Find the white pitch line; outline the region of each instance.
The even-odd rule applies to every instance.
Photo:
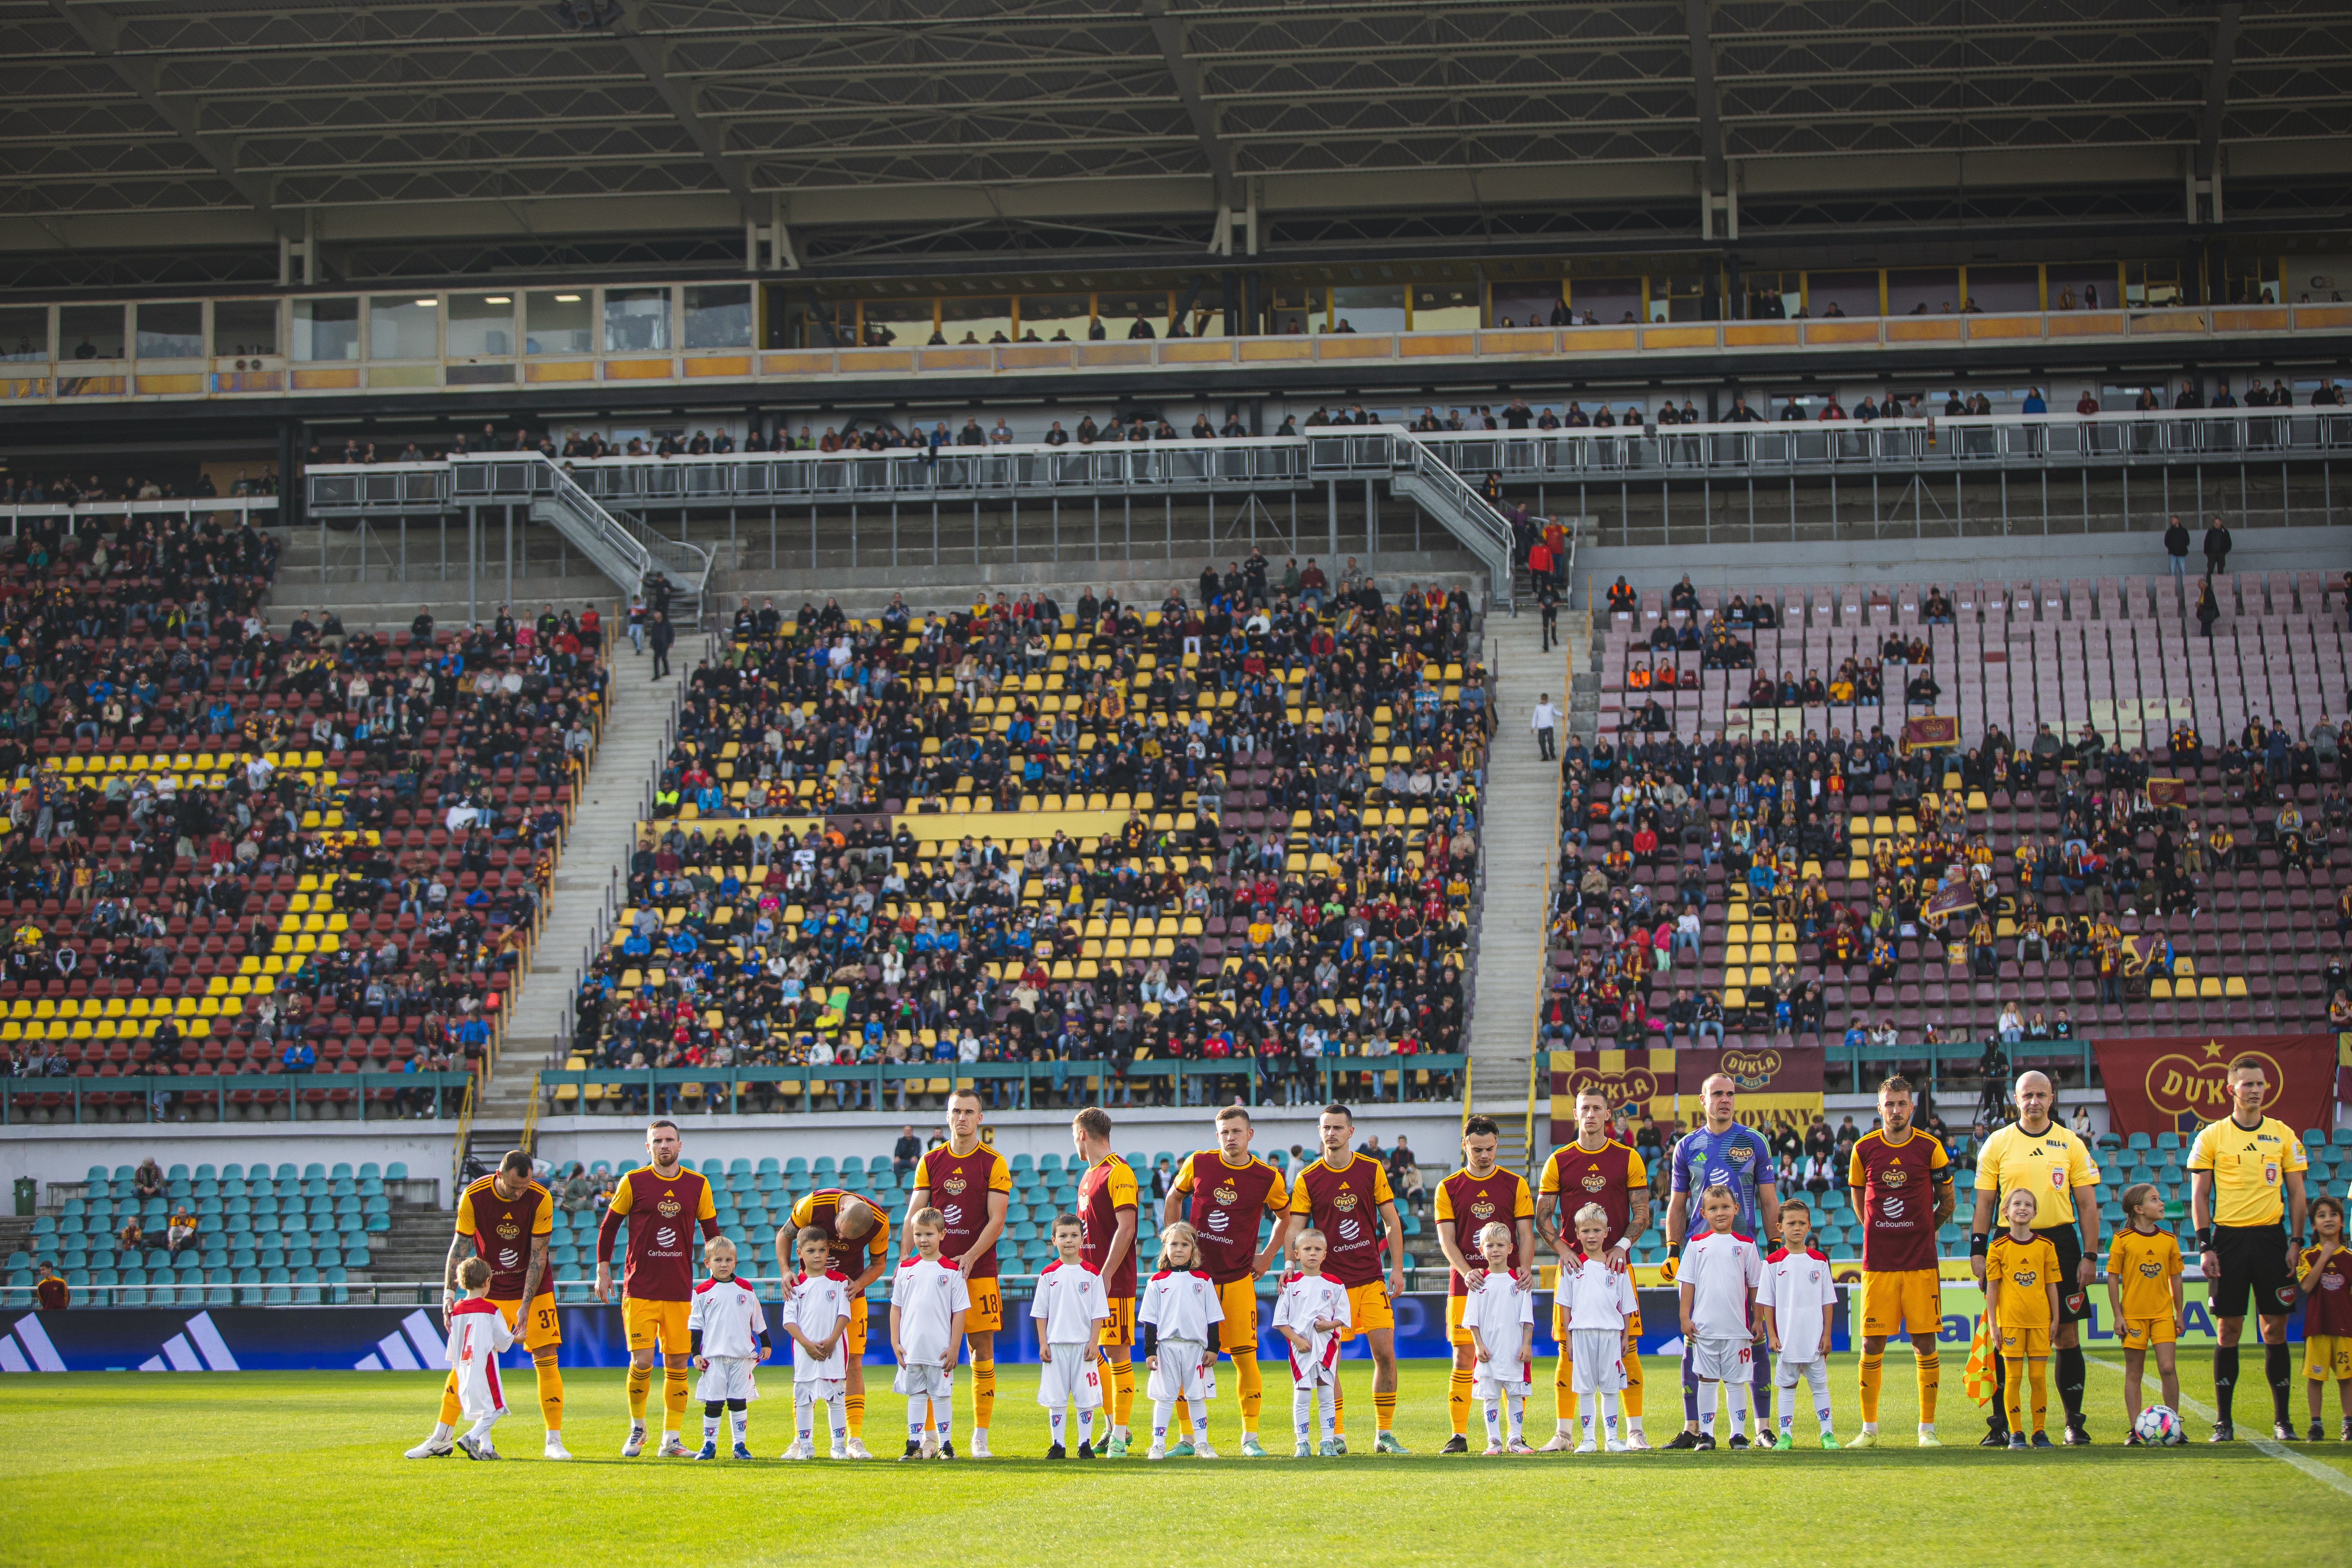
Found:
[[[2316,1462],[2272,1439],[2248,1438],[2248,1446],[2291,1467],[2340,1491],[2352,1495],[2352,1477],[2335,1468]],[[2218,1414],[2214,1409],[2189,1397],[2184,1390],[2181,1405],[2190,1412],[2208,1421],[2218,1419]],[[2085,1355],[2086,1362],[2120,1373],[2124,1369],[2120,1363],[2099,1357]]]

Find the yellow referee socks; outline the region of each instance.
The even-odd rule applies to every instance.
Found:
[[[1554,1382],[1556,1418],[1560,1423],[1573,1423],[1577,1418],[1580,1406],[1579,1397],[1572,1386],[1572,1361],[1568,1350],[1564,1347],[1557,1359]]]
[[[1391,1429],[1397,1395],[1393,1391],[1385,1393],[1375,1391],[1372,1396],[1375,1409],[1376,1432],[1387,1432]]]
[[[996,1373],[992,1352],[990,1359],[984,1361],[975,1357],[971,1363],[975,1428],[984,1431],[990,1426],[995,1399]]]
[[[626,1375],[626,1393],[629,1414],[634,1424],[643,1426],[646,1417],[652,1373],[650,1367],[637,1367],[633,1363]]]
[[[1629,1348],[1621,1358],[1626,1384],[1621,1395],[1623,1415],[1630,1420],[1638,1421],[1644,1416],[1643,1381],[1640,1357]]]
[[[454,1428],[463,1424],[462,1408],[457,1390],[455,1375],[453,1373],[445,1383],[438,1418],[442,1426]]]
[[[1861,1358],[1859,1365],[1859,1387],[1861,1416],[1864,1423],[1874,1425],[1878,1419],[1880,1398],[1883,1378],[1884,1354],[1865,1352]]]
[[[665,1432],[677,1432],[681,1430],[684,1413],[688,1404],[689,1382],[688,1369],[685,1365],[666,1365],[664,1384]]]
[[[559,1432],[562,1426],[563,1384],[555,1348],[550,1345],[534,1353],[538,1398],[541,1406],[544,1428],[551,1433]]]
[[[1449,1381],[1449,1413],[1454,1435],[1459,1436],[1466,1436],[1471,1407],[1475,1374],[1456,1365],[1451,1372]]]
[[[1255,1352],[1233,1358],[1239,1392],[1238,1400],[1244,1433],[1250,1434],[1257,1433],[1263,1401],[1263,1381],[1261,1365]]]
[[[1937,1351],[1931,1349],[1916,1352],[1916,1374],[1921,1423],[1931,1426],[1936,1422],[1940,1382],[1940,1357]]]

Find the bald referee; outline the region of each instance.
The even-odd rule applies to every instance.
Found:
[[[2247,1055],[2232,1061],[2228,1071],[2232,1114],[2200,1130],[2190,1149],[2191,1215],[2217,1331],[2213,1367],[2217,1419],[2209,1440],[2226,1443],[2233,1438],[2232,1403],[2239,1368],[2239,1344],[2251,1295],[2274,1409],[2274,1436],[2283,1443],[2296,1440],[2289,1407],[2293,1376],[2286,1334],[2288,1316],[2297,1299],[2294,1265],[2305,1228],[2307,1153],[2288,1125],[2263,1113],[2270,1085],[2263,1060]]]
[[[2063,1442],[2072,1447],[2090,1442],[2082,1412],[2085,1366],[2077,1325],[2090,1314],[2088,1289],[2095,1280],[2100,1236],[2095,1190],[2101,1177],[2084,1141],[2052,1119],[2055,1096],[2051,1081],[2039,1071],[2020,1075],[2012,1091],[2018,1120],[1991,1133],[1979,1152],[1969,1263],[1979,1286],[1983,1285],[1991,1229],[2013,1192],[2032,1192],[2038,1203],[2033,1232],[2051,1242],[2060,1261],[2059,1316],[2051,1339],[2066,1422]],[[2003,1399],[1996,1395],[1983,1447],[2006,1447],[2009,1440]],[[2005,1363],[1997,1361],[1997,1389],[2005,1379]]]

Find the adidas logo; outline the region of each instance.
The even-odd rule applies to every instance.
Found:
[[[143,1372],[195,1372],[208,1370],[215,1372],[236,1372],[241,1370],[207,1313],[200,1313],[186,1321],[184,1333],[175,1335],[166,1342],[161,1353],[141,1363],[137,1370]]]
[[[37,1315],[28,1315],[16,1321],[12,1334],[0,1335],[0,1372],[14,1373],[63,1373],[68,1370],[41,1325]]]
[[[436,1370],[445,1364],[447,1350],[446,1338],[429,1314],[417,1309],[402,1321],[401,1331],[385,1336],[378,1342],[377,1350],[352,1364],[353,1370],[362,1372]]]

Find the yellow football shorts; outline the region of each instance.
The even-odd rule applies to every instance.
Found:
[[[1864,1304],[1864,1333],[1867,1336],[1892,1336],[1901,1331],[1935,1336],[1941,1328],[1939,1276],[1937,1269],[1929,1269],[1865,1272],[1862,1276]]]
[[[522,1349],[530,1352],[562,1344],[562,1336],[556,1298],[551,1291],[533,1299],[527,1320],[522,1315],[522,1303],[519,1300],[492,1300],[492,1305],[499,1310]]]
[[[2050,1331],[2045,1327],[2001,1327],[1997,1331],[2000,1343],[2000,1355],[2005,1359],[2047,1359],[2050,1350]]]
[[[1131,1346],[1135,1342],[1135,1300],[1132,1296],[1124,1298],[1109,1298],[1107,1302],[1108,1311],[1099,1343],[1105,1347]]]
[[[667,1355],[683,1358],[690,1353],[691,1338],[688,1328],[690,1302],[627,1298],[624,1304],[624,1321],[628,1347],[632,1352],[657,1348]]]
[[[1351,1322],[1342,1337],[1352,1338],[1379,1330],[1393,1330],[1395,1320],[1384,1279],[1375,1279],[1365,1284],[1349,1288],[1347,1291]]]
[[[995,1332],[1003,1328],[1002,1298],[998,1278],[992,1277],[967,1280],[969,1305],[966,1323],[967,1332]],[[858,1306],[863,1306],[862,1297]]]
[[[2352,1336],[2320,1335],[2306,1337],[2305,1375],[2308,1380],[2326,1382],[2352,1379]]]
[[[2154,1318],[2126,1319],[2118,1322],[2116,1329],[2118,1342],[2126,1350],[2144,1351],[2153,1346],[2178,1342],[2178,1325],[2171,1316]]]
[[[1258,1343],[1258,1300],[1255,1278],[1246,1275],[1216,1287],[1223,1320],[1219,1326],[1218,1349],[1236,1357],[1255,1356]]]

